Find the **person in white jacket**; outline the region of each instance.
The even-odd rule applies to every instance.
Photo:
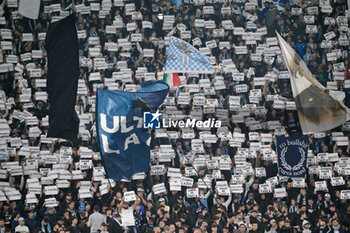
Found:
[[[310,223],[306,220],[305,219],[302,223],[302,233],[311,233],[312,231],[310,229]]]

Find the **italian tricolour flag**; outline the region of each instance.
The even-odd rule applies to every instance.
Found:
[[[163,81],[167,83],[170,87],[179,86],[181,85],[181,81],[179,77],[179,74],[177,73],[168,73],[164,74],[164,76]]]

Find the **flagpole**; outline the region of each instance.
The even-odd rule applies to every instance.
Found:
[[[96,127],[97,140],[99,147],[101,147],[100,140],[98,132],[97,120],[96,122],[96,126],[95,129]],[[110,186],[111,189],[112,187],[112,186],[110,182],[108,173],[107,170],[109,169],[104,169],[106,174],[107,180]],[[95,108],[98,109],[97,103],[98,105],[98,98],[97,100],[98,96],[97,93],[99,89],[98,87],[96,90],[96,95]],[[101,161],[104,168],[105,168],[105,165],[103,157],[101,152],[101,148],[99,148],[100,152]],[[95,111],[95,119],[99,119],[97,118],[98,116],[96,115],[98,115],[97,111]]]

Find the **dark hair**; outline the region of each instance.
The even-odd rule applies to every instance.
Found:
[[[177,204],[176,203],[173,207],[175,211],[179,210],[180,209],[180,205]]]
[[[79,212],[80,217],[84,217],[85,215],[85,211],[80,211],[82,212]]]
[[[43,220],[45,223],[49,222],[49,220],[48,216],[45,216],[43,219]]]

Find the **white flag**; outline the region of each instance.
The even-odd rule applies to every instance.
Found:
[[[305,63],[300,57],[277,32],[278,39],[284,59],[290,74],[290,80],[294,99],[296,104],[299,120],[303,134],[308,134],[326,131],[339,126],[345,123],[349,117],[348,110],[346,106],[342,102],[345,96],[344,92],[325,90],[327,89],[323,86],[315,79]]]
[[[38,19],[39,12],[40,8],[40,0],[20,0],[19,3],[19,13],[24,16],[31,19]]]

